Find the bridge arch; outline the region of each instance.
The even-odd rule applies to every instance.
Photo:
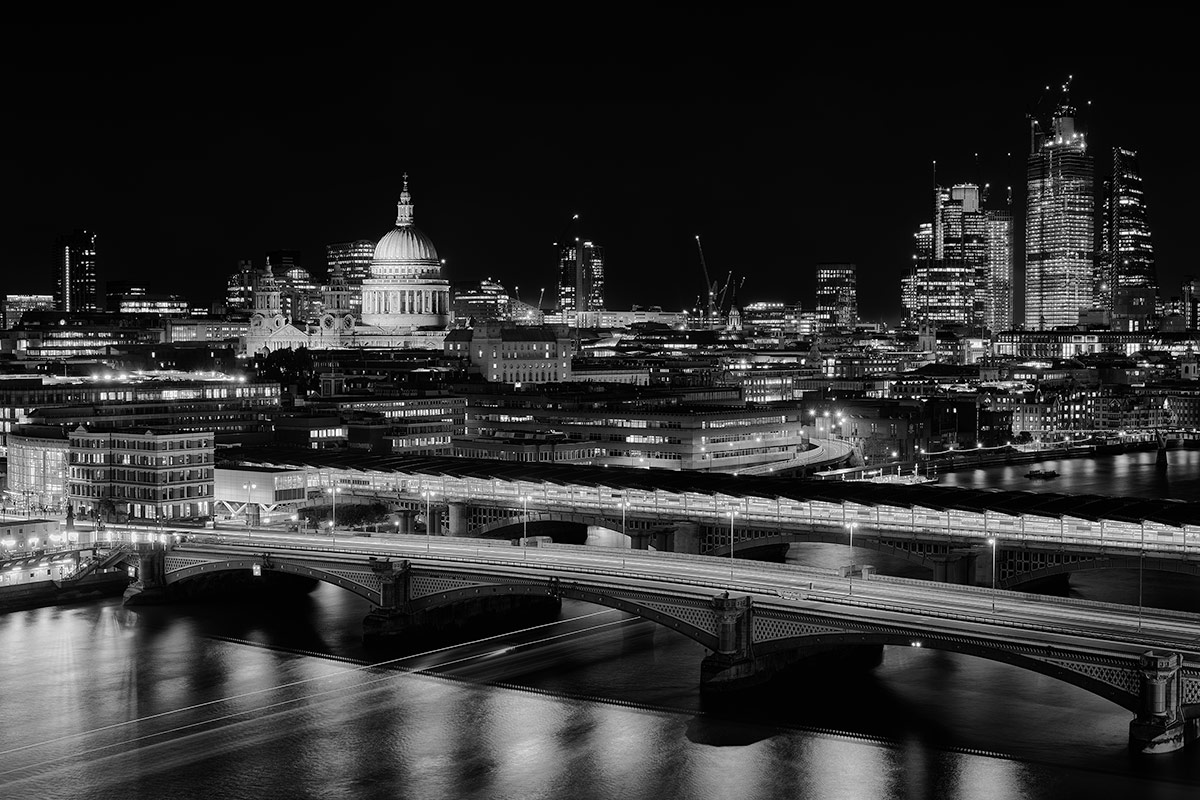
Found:
[[[1137,713],[1140,708],[1136,664],[1129,667],[1098,661],[1091,674],[1085,674],[1034,655],[990,645],[964,637],[958,638],[933,637],[917,640],[911,635],[898,632],[846,632],[815,634],[763,642],[754,644],[755,655],[760,656],[797,651],[812,653],[844,646],[863,645],[887,645],[899,647],[919,647],[973,656],[1026,669],[1083,689],[1113,702],[1125,709]],[[1125,683],[1127,688],[1121,688],[1118,683]],[[1051,652],[1045,659],[1054,658]]]
[[[712,608],[708,602],[697,599],[678,616],[667,611],[680,611],[680,600],[676,598],[657,603],[652,595],[636,596],[627,593],[622,597],[614,597],[600,590],[574,584],[559,583],[555,581],[525,582],[515,581],[459,588],[422,596],[411,601],[409,606],[414,612],[469,600],[504,595],[551,596],[578,600],[627,612],[674,630],[714,651],[718,645],[716,632],[696,624],[710,614]],[[693,617],[696,621],[690,621],[684,617]]]
[[[531,526],[541,523],[561,523],[600,527],[618,534],[622,534],[620,517],[611,518],[603,515],[574,513],[550,512],[537,512],[526,515],[520,514],[494,521],[469,533],[470,538],[519,538],[523,524],[527,522]],[[631,518],[626,520],[626,530],[640,530],[645,526]],[[499,532],[511,528],[515,531],[513,536],[496,536]],[[531,530],[530,535],[540,535]]]
[[[1182,574],[1200,578],[1200,562],[1166,559],[1156,559],[1143,561],[1137,555],[1108,555],[1041,565],[1035,569],[1021,572],[997,579],[998,588],[1008,588],[1017,587],[1023,584],[1055,576],[1087,571],[1100,571],[1118,569],[1136,571],[1140,567],[1146,572],[1160,572]]]
[[[928,545],[928,549],[898,547],[897,543],[910,541],[863,536],[855,539],[854,549],[868,549],[909,562],[932,567],[929,563],[929,555],[944,555],[951,549],[969,547],[973,543],[948,540],[943,543],[923,542],[915,541],[910,543],[918,545]],[[849,545],[848,531],[818,528],[810,531],[773,533],[768,535],[736,539],[733,548],[735,556],[740,552],[792,543],[819,543]],[[712,548],[704,551],[703,555],[728,556],[731,549],[726,539]]]
[[[169,585],[192,578],[220,572],[241,571],[251,571],[256,564],[266,570],[308,577],[340,587],[362,597],[375,604],[380,604],[382,592],[330,571],[281,559],[274,559],[270,557],[255,556],[218,561],[200,563],[169,572],[164,577],[164,584]]]

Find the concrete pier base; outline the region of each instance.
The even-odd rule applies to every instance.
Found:
[[[1146,721],[1135,719],[1130,722],[1129,745],[1132,751],[1142,754],[1161,754],[1175,751],[1185,747],[1188,724],[1182,719],[1171,721],[1150,720]]]
[[[123,604],[128,606],[149,605],[160,605],[170,602],[166,586],[147,586],[139,581],[128,586],[123,595]]]

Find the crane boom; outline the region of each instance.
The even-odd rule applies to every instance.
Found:
[[[717,289],[716,283],[711,281],[705,260],[700,240],[700,236],[696,234],[695,238],[704,275],[707,298],[707,310],[706,308],[707,319],[710,323],[714,319],[716,314],[715,303],[715,296]]]

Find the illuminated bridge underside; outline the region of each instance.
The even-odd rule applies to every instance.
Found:
[[[164,584],[220,572],[259,569],[300,575],[331,583],[368,599],[376,609],[385,603],[385,582],[396,581],[393,610],[406,613],[500,595],[551,596],[581,600],[634,614],[672,629],[715,651],[721,647],[722,615],[717,587],[647,580],[630,581],[626,576],[598,574],[548,574],[541,568],[464,563],[425,566],[418,562],[381,561],[361,555],[279,554],[230,553],[231,547],[194,544],[180,545],[165,554],[163,569]],[[999,661],[1044,674],[1088,690],[1135,712],[1139,708],[1139,660],[1116,650],[1105,654],[1105,641],[1089,641],[1086,647],[1053,647],[1023,643],[1018,631],[1009,637],[1003,629],[992,635],[953,632],[913,611],[905,622],[875,622],[848,618],[836,604],[754,596],[751,620],[751,647],[756,657],[850,645],[913,645],[961,653]],[[1200,660],[1185,662],[1180,675],[1181,700],[1191,716],[1200,712]],[[395,570],[391,577],[379,568],[383,565]]]

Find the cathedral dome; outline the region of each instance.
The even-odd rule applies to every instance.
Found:
[[[438,262],[438,256],[435,247],[428,237],[411,223],[403,226],[399,225],[387,233],[377,244],[374,252],[373,263],[404,261]]]
[[[371,277],[376,278],[441,278],[440,263],[436,249],[430,239],[413,224],[413,202],[407,186],[407,175],[405,175],[403,188],[397,207],[397,216],[395,227],[381,238],[376,246],[371,266]]]

